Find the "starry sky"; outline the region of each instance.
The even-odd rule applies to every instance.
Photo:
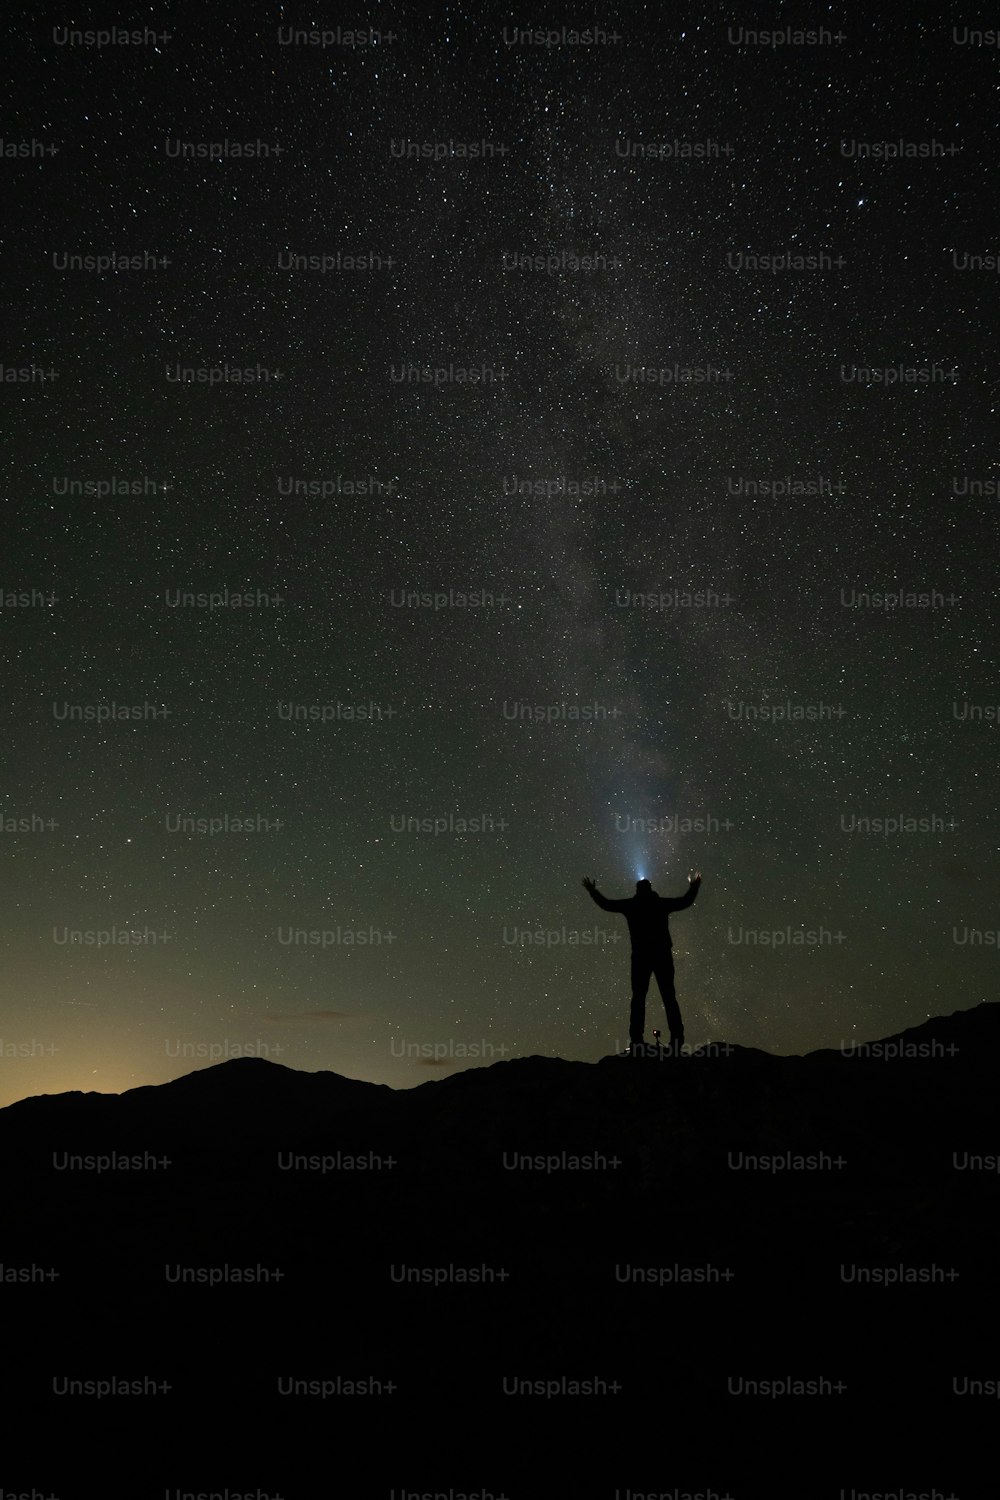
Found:
[[[107,17],[24,9],[8,33],[3,124],[4,434],[1,1101],[67,1089],[121,1091],[246,1053],[405,1087],[481,1062],[538,1053],[593,1060],[626,1045],[629,985],[626,923],[591,904],[580,877],[623,897],[641,874],[673,896],[701,869],[699,902],[673,919],[678,994],[690,1044],[719,1039],[785,1054],[873,1039],[995,996],[998,412],[995,123],[1000,53],[961,24],[828,5],[797,21],[829,36],[764,46],[729,6],[634,6],[540,18],[487,5],[395,5],[343,17],[262,4],[236,20],[168,5],[130,10],[140,41],[73,39]],[[654,984],[646,1028],[662,1023]],[[783,9],[753,25],[788,27]]]

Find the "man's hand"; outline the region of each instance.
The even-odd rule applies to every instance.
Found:
[[[688,879],[690,884],[695,885],[701,885],[702,877],[700,872],[695,872],[693,873],[689,873]]]
[[[585,889],[591,893],[596,890],[596,882],[590,878],[584,877],[582,883]]]

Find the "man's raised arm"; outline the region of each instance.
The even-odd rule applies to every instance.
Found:
[[[611,900],[599,892],[594,881],[585,877],[582,882],[594,901],[605,911],[620,912],[626,910],[626,902],[622,900]]]
[[[668,910],[679,910],[690,906],[695,900],[698,894],[702,878],[700,872],[689,874],[689,886],[687,891],[683,896],[676,898],[663,898],[667,905]]]

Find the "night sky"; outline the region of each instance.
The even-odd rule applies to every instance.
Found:
[[[741,33],[787,20],[705,5],[548,15],[445,4],[340,15],[262,6],[235,21],[179,6],[132,7],[124,24],[151,36],[99,46],[69,35],[108,19],[23,12],[7,35],[3,122],[3,405],[2,1104],[29,1094],[153,1084],[244,1052],[406,1088],[465,1066],[538,1053],[593,1061],[626,1045],[629,989],[626,924],[592,905],[580,877],[621,898],[642,875],[673,896],[701,869],[699,902],[673,919],[677,988],[690,1045],[717,1039],[786,1054],[871,1040],[996,996],[998,343],[996,149],[999,52],[961,23],[822,6],[794,24],[828,28],[819,41],[758,45]],[[603,39],[538,44],[515,29],[597,27]],[[293,30],[341,26],[328,43],[289,40]],[[646,1029],[663,1024],[654,984]]]

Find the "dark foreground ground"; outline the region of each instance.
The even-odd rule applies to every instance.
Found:
[[[140,1442],[148,1458],[129,1493],[381,1494],[576,1495],[752,1495],[986,1494],[1000,1416],[997,1305],[1000,1139],[996,1077],[1000,1006],[985,1005],[922,1025],[868,1056],[827,1052],[783,1058],[737,1048],[667,1060],[607,1059],[596,1065],[536,1057],[475,1069],[406,1092],[245,1058],[120,1096],[70,1094],[25,1100],[0,1112],[0,1160],[5,1188],[3,1408],[16,1434],[40,1432],[3,1491],[70,1494],[107,1459],[106,1491],[122,1483],[121,1442]],[[142,1396],[70,1383],[140,1381]],[[550,1472],[528,1463],[533,1441]]]

